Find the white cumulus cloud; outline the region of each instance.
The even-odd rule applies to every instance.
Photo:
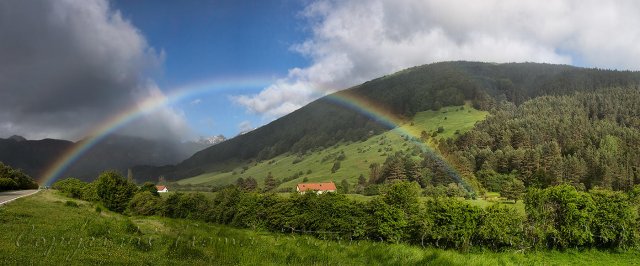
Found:
[[[305,22],[309,25],[310,37],[303,42],[293,46],[292,50],[309,58],[311,63],[306,67],[291,69],[287,75],[257,94],[236,96],[232,100],[246,107],[248,111],[262,114],[268,118],[282,116],[325,94],[349,87],[374,78],[413,66],[441,61],[458,60],[493,62],[518,62],[525,61],[570,64],[607,68],[640,70],[640,15],[640,2],[628,0],[614,1],[574,0],[541,1],[533,0],[490,0],[486,1],[466,0],[358,0],[324,1],[311,2],[302,13]]]
[[[246,133],[255,129],[255,127],[253,127],[251,122],[249,121],[243,121],[239,123],[238,126],[240,134],[242,134]]]

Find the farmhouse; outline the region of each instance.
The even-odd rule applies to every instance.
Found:
[[[307,192],[308,191],[312,191],[318,194],[322,194],[328,192],[334,192],[334,194],[337,190],[335,184],[332,182],[325,182],[323,183],[301,183],[297,185],[296,190],[299,193],[303,194]]]
[[[168,192],[168,188],[165,186],[157,185],[156,188],[159,193],[161,193]]]

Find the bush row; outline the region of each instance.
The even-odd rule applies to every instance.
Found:
[[[134,215],[158,215],[174,218],[190,219],[247,228],[284,232],[311,234],[321,238],[352,240],[367,239],[396,243],[405,242],[419,245],[466,250],[477,247],[499,250],[511,248],[544,248],[561,249],[574,247],[623,248],[635,247],[638,243],[638,202],[640,187],[628,193],[597,189],[587,192],[579,192],[571,186],[566,185],[529,191],[525,197],[526,217],[511,206],[496,204],[483,209],[456,198],[438,197],[420,203],[419,198],[421,191],[418,183],[396,182],[381,187],[381,194],[369,202],[363,202],[352,200],[341,194],[330,193],[319,195],[309,193],[302,195],[293,192],[289,197],[251,192],[232,186],[217,192],[212,199],[200,193],[173,193],[163,199],[144,187],[134,191],[124,178],[115,176],[120,182],[105,182],[104,173],[96,182],[96,191],[102,191],[102,186],[122,187],[110,190],[109,195],[129,195],[126,200],[115,200],[114,205],[104,202],[118,196],[108,196],[98,193],[96,197],[109,209]],[[71,184],[71,181],[61,181],[59,188],[64,191],[74,191],[61,184]],[[87,194],[83,192],[72,194],[85,198]],[[85,189],[94,185],[84,184]]]

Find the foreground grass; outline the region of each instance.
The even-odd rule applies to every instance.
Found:
[[[128,217],[105,211],[97,213],[94,204],[81,201],[72,201],[51,191],[45,191],[32,196],[23,198],[0,208],[0,265],[83,265],[106,264],[255,265],[420,265],[428,264],[447,265],[546,265],[587,264],[610,265],[633,264],[640,253],[633,251],[618,253],[591,250],[587,251],[503,252],[479,252],[461,253],[456,251],[431,248],[423,248],[401,244],[388,244],[365,241],[351,241],[347,239],[321,240],[308,236],[270,233],[222,226],[185,220],[156,217]]]
[[[412,151],[414,144],[401,137],[407,134],[416,137],[420,137],[423,130],[430,135],[440,127],[444,128],[444,132],[437,135],[436,139],[456,137],[456,132],[463,133],[473,128],[476,122],[483,120],[488,113],[474,109],[468,105],[464,106],[445,107],[438,111],[427,111],[418,113],[413,119],[388,132],[370,138],[361,142],[343,143],[308,153],[302,157],[296,154],[284,154],[267,161],[243,165],[241,164],[231,171],[206,173],[198,176],[178,181],[179,185],[224,185],[234,183],[238,178],[254,177],[262,187],[268,172],[272,172],[275,177],[281,179],[299,173],[303,174],[294,180],[281,184],[280,188],[293,188],[306,177],[310,182],[333,181],[338,183],[345,179],[355,185],[360,174],[368,175],[370,163],[383,163],[387,156],[398,151]],[[335,173],[330,172],[336,158],[339,153],[345,153],[346,159],[341,164],[341,168]],[[429,140],[427,145],[434,145],[433,141]]]

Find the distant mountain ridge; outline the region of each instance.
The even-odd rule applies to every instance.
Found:
[[[23,137],[18,135],[14,135],[8,138],[9,139],[19,142],[24,141],[26,141],[26,138]]]
[[[116,135],[110,135],[91,148],[76,161],[63,173],[62,177],[72,176],[85,180],[92,180],[101,172],[105,170],[116,170],[126,175],[128,168],[141,164],[158,165],[174,164],[187,158],[200,150],[212,145],[194,142],[179,142],[152,140],[135,137]],[[74,142],[54,139],[28,140],[23,137],[14,135],[6,139],[0,138],[0,161],[14,168],[20,169],[35,179],[39,179],[53,162],[74,146]],[[79,140],[80,143],[86,140]]]
[[[361,84],[335,93],[336,98],[346,94],[364,98],[382,108],[399,116],[411,117],[418,112],[426,110],[437,110],[445,106],[461,105],[466,101],[471,102],[475,108],[482,110],[491,110],[499,101],[509,101],[517,105],[535,97],[546,95],[561,95],[581,91],[593,91],[601,88],[638,86],[640,82],[640,72],[580,68],[575,66],[531,63],[510,63],[502,64],[471,62],[443,62],[414,67]],[[139,178],[156,177],[162,175],[171,180],[194,176],[208,172],[223,170],[232,162],[268,159],[287,152],[303,153],[335,144],[341,141],[359,141],[390,129],[358,111],[335,103],[327,97],[323,97],[299,109],[264,126],[198,152],[188,159],[174,166],[153,167],[149,166],[139,166],[134,168],[134,175]]]

